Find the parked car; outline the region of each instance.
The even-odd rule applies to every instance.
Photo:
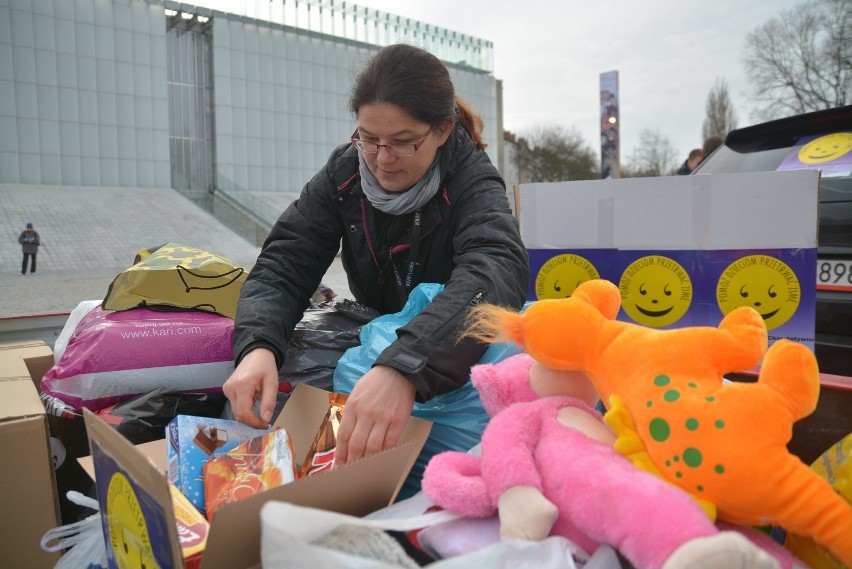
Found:
[[[820,181],[816,313],[816,353],[821,372],[852,377],[852,173],[852,105],[780,119],[731,131],[722,145],[696,168],[694,175],[776,170],[794,148],[815,137],[833,136],[819,140],[829,143],[815,142],[816,155],[804,158],[811,163],[801,167],[820,167],[824,170]]]

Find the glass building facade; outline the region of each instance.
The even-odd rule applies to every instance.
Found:
[[[166,70],[166,30],[162,6],[128,0],[14,0],[0,4],[0,182],[53,185],[170,187],[170,159],[168,143],[169,116]]]
[[[492,43],[346,2],[311,0],[235,1],[197,0],[201,6],[162,0],[10,0],[0,5],[0,183],[176,188],[201,205],[209,205],[210,195],[221,192],[269,225],[323,164],[334,147],[347,142],[355,124],[347,105],[352,78],[363,62],[382,45],[402,41],[429,49],[447,63],[459,93],[480,113],[485,123],[484,139],[495,165],[502,140],[499,82],[492,76]]]
[[[209,21],[205,23],[175,17],[167,19],[166,47],[169,114],[169,145],[172,187],[197,201],[205,202],[214,189],[216,181],[213,102],[212,27]]]

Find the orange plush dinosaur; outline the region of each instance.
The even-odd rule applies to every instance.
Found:
[[[776,524],[794,533],[811,537],[852,568],[852,507],[832,487],[787,450],[794,422],[815,410],[820,384],[815,356],[805,346],[782,339],[767,350],[767,331],[761,316],[749,306],[731,311],[718,326],[658,330],[615,320],[621,301],[617,286],[605,280],[591,280],[581,284],[570,298],[534,302],[522,315],[496,306],[481,305],[475,309],[470,334],[487,341],[515,341],[543,365],[555,369],[584,371],[611,409],[607,422],[620,435],[615,447],[640,467],[653,472],[693,495],[710,515],[729,522],[752,525]],[[751,369],[765,355],[757,383],[724,383],[724,373]]]

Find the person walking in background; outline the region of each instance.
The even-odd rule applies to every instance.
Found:
[[[702,149],[695,148],[689,154],[687,160],[678,168],[677,173],[679,175],[687,175],[692,173],[702,160],[704,155]]]
[[[40,242],[40,237],[37,231],[33,229],[33,223],[27,223],[26,228],[20,235],[18,241],[22,246],[23,257],[21,274],[25,276],[27,268],[28,260],[31,259],[30,264],[30,273],[36,273],[36,258]]]

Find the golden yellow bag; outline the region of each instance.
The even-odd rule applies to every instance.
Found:
[[[144,250],[147,255],[136,255],[140,260],[117,276],[110,285],[102,304],[104,310],[124,310],[142,307],[179,310],[194,309],[217,313],[234,319],[240,290],[247,276],[246,271],[230,260],[206,251],[169,242],[153,250]]]

